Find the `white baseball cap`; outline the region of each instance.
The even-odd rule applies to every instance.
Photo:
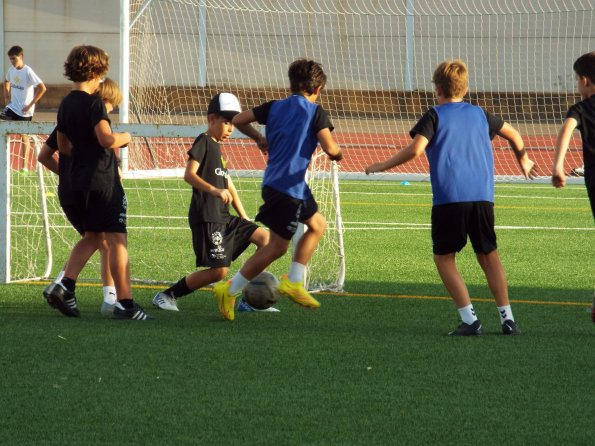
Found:
[[[222,92],[215,95],[211,100],[208,107],[207,114],[215,113],[220,115],[228,119],[231,119],[242,111],[238,98],[234,95],[230,93],[226,92]]]

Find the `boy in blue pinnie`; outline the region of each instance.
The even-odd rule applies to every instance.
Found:
[[[496,302],[503,334],[510,335],[521,334],[511,310],[505,273],[498,254],[494,224],[494,162],[491,140],[496,134],[507,140],[513,150],[525,178],[535,177],[534,162],[529,159],[523,147],[522,138],[515,129],[499,117],[485,111],[481,108],[463,101],[468,89],[468,72],[465,64],[462,60],[443,61],[434,72],[433,79],[438,105],[430,109],[411,130],[412,143],[387,160],[369,165],[366,169],[366,174],[387,170],[418,157],[425,151],[429,161],[433,200],[431,222],[434,259],[439,275],[457,307],[462,323],[448,335],[461,336],[481,335],[483,330],[472,304],[467,287],[456,266],[456,253],[463,249],[469,238]]]

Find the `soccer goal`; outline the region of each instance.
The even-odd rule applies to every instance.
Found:
[[[190,230],[187,219],[191,189],[182,179],[188,151],[197,135],[206,130],[206,125],[116,124],[114,130],[131,132],[133,138],[126,156],[127,166],[122,175],[128,203],[128,238],[132,278],[136,283],[171,283],[195,269]],[[1,172],[0,184],[6,193],[0,194],[0,246],[0,282],[10,282],[54,277],[62,268],[73,245],[80,237],[65,218],[57,197],[57,176],[36,162],[38,152],[55,123],[0,122],[0,147],[7,147],[1,151],[0,164],[5,167]],[[327,218],[329,229],[312,262],[308,282],[313,289],[341,289],[344,278],[341,219],[338,193],[338,169],[320,153],[315,156],[310,174],[310,185],[317,197],[320,209]],[[260,185],[265,159],[252,141],[237,136],[221,147],[231,175],[248,215],[255,216],[260,202]],[[81,274],[80,279],[99,280],[99,260],[96,254]],[[286,271],[289,261],[285,259],[272,267],[271,272],[278,274]],[[237,269],[255,248],[249,248],[233,265]],[[26,152],[24,144],[31,148]]]

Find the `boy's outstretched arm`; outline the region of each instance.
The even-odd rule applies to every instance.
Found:
[[[342,151],[335,141],[329,128],[324,128],[317,133],[317,138],[320,144],[323,151],[328,155],[330,160],[335,161],[341,161],[343,157]]]
[[[232,120],[232,124],[241,132],[249,137],[255,141],[261,151],[266,155],[268,152],[268,144],[265,137],[257,130],[250,124],[256,121],[256,118],[252,110],[247,110],[234,116]]]
[[[566,176],[564,170],[564,160],[574,129],[577,127],[578,123],[574,118],[567,118],[564,122],[558,134],[555,150],[555,154],[552,169],[552,185],[557,188],[565,187],[566,182]]]
[[[371,164],[366,167],[365,172],[368,175],[372,173],[384,171],[392,168],[409,161],[417,158],[424,152],[429,142],[427,138],[420,134],[416,134],[411,143],[399,151],[393,156],[387,160]]]
[[[231,203],[232,199],[231,193],[226,189],[219,189],[202,179],[197,173],[200,163],[191,157],[187,162],[184,176],[184,180],[190,185],[198,190],[205,192],[221,199],[225,204]]]
[[[505,122],[501,129],[496,133],[501,137],[507,140],[510,146],[513,150],[521,169],[526,179],[534,179],[537,175],[536,164],[531,160],[530,160],[524,149],[524,143],[520,134],[516,129],[509,124]]]

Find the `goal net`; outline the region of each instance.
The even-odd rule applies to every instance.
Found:
[[[385,158],[410,141],[408,132],[421,115],[435,103],[431,81],[433,70],[444,59],[462,58],[468,64],[470,75],[469,100],[504,118],[522,133],[530,157],[536,161],[544,181],[550,172],[556,133],[569,106],[578,101],[572,65],[576,58],[595,47],[593,2],[589,0],[561,1],[550,0],[520,1],[466,0],[338,1],[315,2],[307,0],[130,0],[130,122],[195,123],[204,113],[208,99],[217,91],[228,90],[238,95],[244,108],[252,107],[264,101],[287,96],[287,65],[298,57],[312,58],[322,63],[328,75],[328,83],[319,101],[330,113],[336,128],[334,133],[344,150],[345,159],[341,164],[341,177],[360,177],[368,163]],[[501,138],[495,138],[494,149],[498,181],[520,180],[520,172],[513,154]],[[428,168],[426,158],[422,158],[374,178],[428,179]],[[578,137],[574,137],[567,159],[568,172],[582,164]]]

